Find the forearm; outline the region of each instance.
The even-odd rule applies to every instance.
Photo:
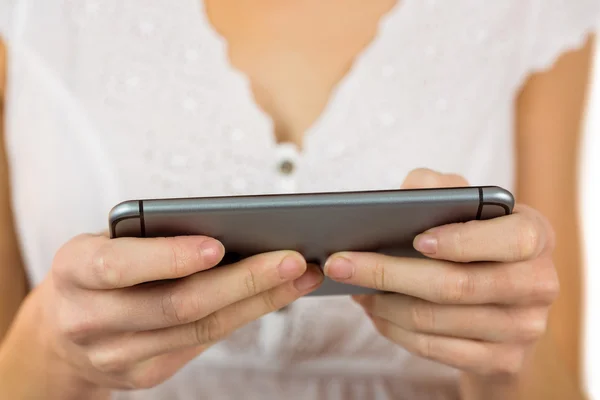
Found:
[[[6,55],[4,46],[0,38],[0,296],[0,343],[11,325],[17,311],[29,289],[26,275],[21,260],[17,238],[14,227],[13,217],[10,204],[10,192],[8,164],[5,154],[5,145],[3,133],[4,121],[4,99]]]
[[[575,378],[573,372],[569,370],[568,366],[555,343],[552,335],[548,335],[543,342],[539,343],[537,350],[532,360],[532,366],[528,369],[526,374],[522,380],[520,387],[520,398],[535,400],[539,399],[550,400],[559,400],[563,399],[582,400],[586,397],[579,383]]]
[[[552,309],[547,332],[543,339],[538,343],[526,366],[520,379],[502,382],[487,381],[464,374],[461,386],[464,400],[512,400],[516,399],[533,400],[555,400],[570,399],[575,400],[586,399],[581,381],[580,364],[580,345],[579,341],[581,300],[579,296],[580,290],[580,256],[576,213],[557,230],[557,245],[554,258],[561,281],[561,296]],[[565,273],[566,268],[560,269],[560,265],[568,265],[571,269],[570,274]],[[555,223],[562,222],[557,219]]]
[[[78,400],[82,399],[97,400],[107,400],[110,396],[109,391],[99,390],[75,376],[73,372],[58,358],[47,341],[43,331],[39,330],[41,314],[32,300],[28,298],[24,303],[19,312],[11,329],[0,347],[0,398],[27,400],[39,399],[50,400]]]
[[[556,248],[553,256],[560,283],[560,296],[553,304],[548,325],[549,337],[547,348],[548,354],[557,354],[553,361],[565,363],[558,366],[577,386],[581,387],[581,346],[583,286],[582,277],[582,244],[579,223],[579,191],[580,139],[594,46],[594,40],[590,38],[584,47],[561,56],[552,69],[531,78],[525,85],[518,99],[516,125],[517,164],[516,189],[517,200],[538,210],[550,221],[556,234]]]

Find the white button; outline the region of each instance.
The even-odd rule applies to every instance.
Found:
[[[279,165],[279,172],[284,175],[290,175],[294,172],[295,168],[295,167],[294,163],[290,160],[282,160]]]
[[[393,125],[395,123],[396,119],[396,118],[393,114],[389,113],[383,113],[379,115],[379,120],[381,125],[385,127],[389,127]]]
[[[295,184],[295,177],[299,155],[299,152],[296,146],[292,143],[282,143],[277,145],[277,158],[275,161],[275,165],[276,171],[281,178],[279,183],[280,189],[289,192],[294,190]]]
[[[391,65],[384,65],[382,68],[381,72],[383,77],[390,77],[394,74],[395,70],[395,68]]]

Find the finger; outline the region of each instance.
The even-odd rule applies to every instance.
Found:
[[[199,352],[213,344],[224,339],[236,330],[249,323],[267,314],[282,308],[315,289],[323,280],[322,274],[318,268],[310,267],[301,277],[299,281],[282,284],[269,290],[223,308],[197,321],[183,325],[159,330],[138,332],[132,335],[123,336],[111,343],[99,345],[92,353],[91,358],[95,367],[106,373],[124,371],[137,364],[164,354],[181,351],[188,348],[196,348]]]
[[[502,262],[513,262],[533,259],[543,254],[551,253],[554,246],[554,233],[549,223],[537,211],[525,206],[517,206],[513,214],[504,217],[488,220],[446,225],[434,228],[416,237],[414,241],[414,246],[416,250],[431,258],[460,262],[493,261]]]
[[[368,313],[388,321],[408,331],[435,335],[495,342],[527,343],[537,340],[545,333],[548,313],[548,307],[529,307],[515,308],[489,305],[473,306],[442,305],[403,295],[386,294],[367,297],[359,302]]]
[[[446,187],[463,187],[468,186],[468,182],[461,176],[454,174],[445,174],[426,168],[421,168],[410,171],[402,185],[403,189],[441,188]]]
[[[102,296],[93,307],[98,310],[112,310],[103,312],[96,320],[96,324],[106,330],[131,331],[153,330],[197,321],[227,306],[262,293],[287,282],[293,281],[302,276],[308,266],[300,254],[289,251],[282,251],[257,255],[227,266],[202,272],[178,281],[151,288],[134,288],[116,293],[112,296]]]
[[[480,263],[467,266],[444,261],[393,257],[374,253],[356,253],[349,252],[336,254],[329,258],[324,267],[325,275],[339,282],[370,288],[385,292],[391,292],[403,294],[440,304],[504,304],[543,305],[551,303],[556,297],[559,287],[555,269],[552,267],[551,260],[542,258],[527,262],[507,264],[497,263]]]
[[[464,371],[488,376],[497,375],[512,375],[517,374],[522,370],[525,359],[525,355],[520,346],[486,342],[449,337],[410,332],[381,318],[373,316],[372,320],[376,328],[386,337],[415,355],[441,363]]]
[[[88,289],[112,289],[128,287],[147,282],[180,278],[214,267],[223,256],[224,250],[221,243],[212,238],[197,236],[188,236],[168,238],[131,238],[109,239],[103,236],[83,235],[73,240],[58,252],[53,266],[60,278],[68,280],[78,286]]]

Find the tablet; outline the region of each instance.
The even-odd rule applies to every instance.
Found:
[[[423,257],[411,247],[415,236],[433,227],[454,223],[495,218],[511,214],[514,206],[514,197],[510,192],[498,186],[445,188],[354,192],[315,193],[218,197],[125,200],[110,211],[109,224],[111,238],[130,237],[162,237],[192,235],[204,235],[220,240],[225,247],[226,255],[219,266],[225,266],[242,258],[265,252],[281,250],[295,250],[302,254],[307,261],[322,266],[329,255],[342,251],[356,251],[375,252],[404,257]],[[309,296],[361,294],[375,292],[370,289],[339,283],[326,279],[320,288]]]

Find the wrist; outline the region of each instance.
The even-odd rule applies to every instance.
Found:
[[[583,390],[576,383],[566,365],[557,353],[556,347],[552,341],[550,335],[547,335],[535,345],[520,374],[499,378],[490,378],[462,372],[460,383],[461,400],[509,400],[528,399],[561,400],[566,399],[581,400],[586,399]],[[547,384],[552,381],[552,385]]]
[[[566,398],[576,400],[582,400],[586,398],[584,391],[578,380],[575,372],[570,370],[564,359],[562,358],[550,332],[548,332],[536,346],[527,369],[524,372],[520,387],[521,398],[526,399],[534,399],[561,400]],[[552,382],[551,386],[547,382]]]
[[[460,391],[462,400],[512,400],[519,399],[519,391],[521,376],[489,377],[463,372],[460,381]]]
[[[49,333],[44,327],[44,314],[41,305],[40,293],[36,290],[24,301],[11,329],[0,346],[0,398],[36,399],[41,398],[48,400],[66,400],[74,399],[107,400],[110,396],[109,390],[99,388],[83,378],[68,364],[59,355]]]

